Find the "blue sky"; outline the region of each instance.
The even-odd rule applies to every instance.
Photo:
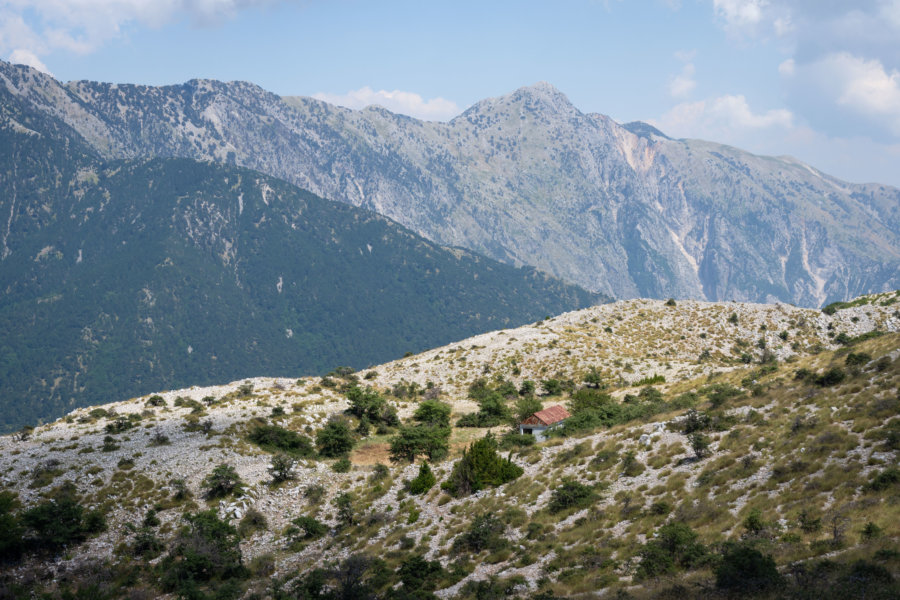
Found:
[[[900,0],[559,0],[555,2],[496,1],[212,0],[0,0],[0,57],[45,69],[61,80],[83,79],[160,85],[200,78],[251,81],[277,94],[314,96],[355,108],[374,103],[421,118],[447,120],[476,101],[543,80],[556,85],[581,111],[605,113],[621,122],[644,119],[674,137],[696,137],[732,144],[760,154],[791,154],[824,171],[851,181],[872,181],[900,185]]]

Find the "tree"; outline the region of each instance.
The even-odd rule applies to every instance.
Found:
[[[771,556],[762,554],[758,549],[746,544],[728,544],[725,549],[721,561],[715,569],[716,581],[716,586],[723,590],[742,595],[753,595],[769,590],[775,589],[783,581]]]
[[[583,382],[589,387],[596,388],[600,388],[603,384],[603,377],[601,371],[595,366],[590,366],[588,373],[584,375]]]
[[[697,459],[702,459],[709,455],[711,441],[707,436],[699,432],[694,432],[689,435],[688,438],[692,449]]]
[[[707,549],[698,540],[698,535],[686,524],[679,521],[662,526],[657,532],[656,537],[646,542],[640,552],[641,562],[636,573],[639,578],[656,577],[673,572],[678,568],[684,568],[688,569],[697,566],[707,553]]]
[[[241,479],[235,469],[231,466],[227,464],[219,464],[203,481],[202,486],[206,491],[204,496],[208,499],[212,499],[226,497],[240,490],[243,484]]]
[[[422,462],[418,475],[410,481],[408,488],[410,493],[416,495],[425,493],[435,485],[436,479],[431,470],[427,462]]]
[[[321,456],[331,458],[335,458],[343,456],[349,453],[352,449],[355,442],[353,434],[346,420],[342,419],[332,419],[321,429],[316,433],[316,445]]]
[[[350,405],[347,412],[361,419],[365,417],[371,422],[379,422],[387,400],[376,390],[368,385],[364,388],[355,386],[346,391],[346,395],[349,401]]]
[[[592,487],[573,480],[567,480],[554,490],[548,508],[551,513],[559,512],[574,507],[584,507],[590,504],[596,496]]]
[[[454,495],[459,496],[467,495],[482,489],[487,486],[498,486],[517,478],[525,471],[520,467],[512,463],[510,458],[502,459],[497,452],[498,444],[489,432],[485,437],[471,444],[460,459],[456,462],[447,481],[441,487]]]
[[[528,395],[520,398],[516,403],[515,414],[517,422],[520,423],[536,412],[540,411],[543,407],[541,401],[532,395]]]
[[[334,501],[335,506],[337,510],[337,516],[338,520],[342,525],[347,526],[354,524],[355,520],[355,512],[354,505],[355,497],[352,492],[346,492],[337,496]]]
[[[0,494],[0,560],[11,558],[15,558],[22,551],[22,542],[23,528],[17,516],[13,514],[12,510],[18,508],[19,502],[15,494],[9,491],[2,491]]]
[[[449,427],[420,424],[420,425],[401,427],[397,435],[390,440],[390,456],[392,462],[413,462],[417,456],[425,454],[430,461],[439,461],[446,457],[449,451],[449,436],[451,431]]]
[[[574,415],[597,410],[615,404],[611,396],[605,392],[595,388],[581,388],[573,393],[570,398],[568,404],[569,411]]]
[[[275,484],[290,480],[294,478],[293,467],[295,463],[295,459],[288,455],[283,453],[274,455],[268,470]]]
[[[242,556],[239,543],[240,539],[235,527],[219,519],[214,509],[184,516],[188,524],[188,528],[180,533],[171,552],[160,564],[161,576],[160,580],[164,591],[175,592],[182,597],[199,597],[198,585],[210,582],[218,582],[243,576]]]
[[[294,543],[299,543],[305,541],[318,539],[325,535],[328,531],[327,526],[313,517],[301,516],[291,520],[292,526],[287,529],[285,533]]]
[[[413,419],[421,423],[437,427],[450,427],[450,420],[451,408],[449,404],[436,400],[427,400],[420,403],[413,415]]]

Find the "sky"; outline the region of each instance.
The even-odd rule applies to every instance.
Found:
[[[154,85],[178,84],[193,78],[251,81],[276,94],[312,96],[356,109],[375,103],[394,111],[429,120],[448,120],[481,99],[503,95],[539,81],[551,82],[582,111],[606,114],[620,122],[645,120],[672,137],[700,138],[737,146],[758,154],[794,156],[825,172],[853,182],[877,182],[900,186],[900,0],[453,0],[20,0],[0,0],[0,58],[44,70],[63,82],[78,79]]]

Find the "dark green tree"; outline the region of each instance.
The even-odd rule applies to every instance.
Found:
[[[321,456],[332,458],[344,456],[351,451],[355,443],[355,439],[348,423],[342,418],[340,419],[332,419],[321,429],[316,433],[316,445]]]
[[[229,496],[241,489],[243,482],[234,468],[227,464],[220,464],[203,480],[202,487],[206,490],[204,495],[208,499],[215,499]]]

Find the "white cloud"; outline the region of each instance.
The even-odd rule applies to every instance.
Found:
[[[683,66],[681,73],[672,78],[669,83],[669,92],[672,97],[677,98],[684,98],[690,95],[696,86],[696,82],[694,78],[696,69],[692,63],[688,63]]]
[[[895,69],[888,70],[879,60],[855,56],[845,51],[828,55],[812,63],[798,67],[794,94],[802,95],[809,101],[813,99],[823,99],[833,104],[841,113],[844,119],[853,119],[853,126],[858,128],[867,126],[876,134],[880,128],[886,128],[895,136],[900,137],[900,72]]]
[[[791,58],[786,60],[779,64],[778,71],[782,76],[789,77],[794,75],[796,65],[795,60]]]
[[[10,54],[8,59],[11,64],[23,64],[50,75],[52,76],[52,74],[47,67],[35,54],[28,50],[22,49],[16,49]]]
[[[15,49],[31,52],[35,57],[59,50],[82,54],[92,52],[109,41],[118,37],[133,24],[156,27],[188,17],[197,26],[213,25],[233,17],[241,10],[300,0],[0,0],[0,54],[5,54]]]
[[[769,5],[768,0],[713,0],[714,11],[717,17],[722,20],[728,29],[737,30],[751,30],[757,27],[763,20],[765,8]]]
[[[666,133],[676,137],[687,137],[709,139],[738,145],[743,136],[764,130],[777,129],[790,129],[793,124],[793,114],[787,109],[773,109],[760,113],[754,113],[744,95],[724,95],[716,98],[678,104],[653,123]]]
[[[367,86],[342,95],[323,93],[317,93],[312,97],[329,103],[354,109],[359,109],[373,105],[379,105],[393,112],[403,114],[425,120],[447,120],[459,114],[461,110],[455,102],[440,97],[425,100],[420,94],[398,90],[390,91],[383,90],[375,91]]]

